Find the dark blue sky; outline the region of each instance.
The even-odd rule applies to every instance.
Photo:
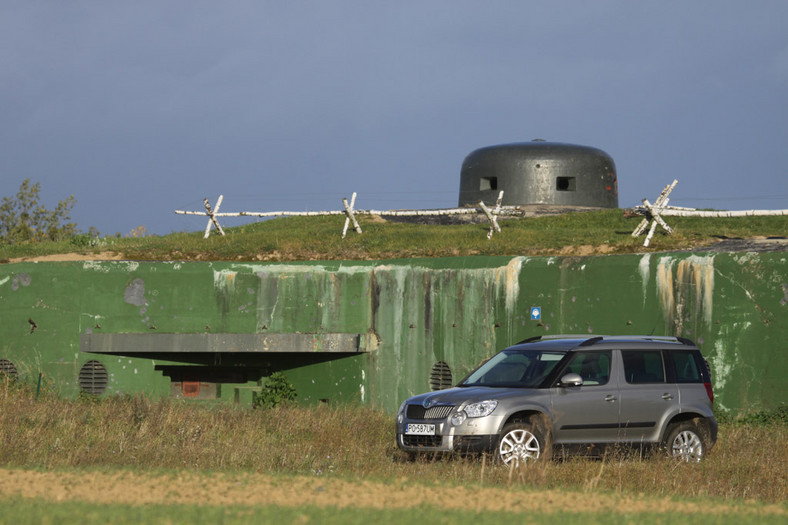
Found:
[[[47,207],[72,194],[78,199],[71,216],[84,232],[92,225],[104,234],[127,233],[140,225],[157,234],[204,229],[205,219],[175,215],[174,209],[202,209],[202,199],[225,195],[221,211],[339,210],[342,197],[358,191],[357,208],[431,208],[456,206],[462,158],[478,147],[538,138],[593,146],[608,152],[617,162],[621,207],[635,206],[645,197],[651,200],[676,177],[679,181],[670,204],[717,209],[788,209],[788,37],[788,1],[664,1],[444,2],[70,1],[0,0],[0,166],[4,195],[13,195],[25,178],[40,182]]]

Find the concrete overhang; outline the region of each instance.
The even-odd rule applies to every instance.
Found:
[[[80,334],[80,352],[131,356],[138,355],[157,355],[210,354],[251,354],[296,353],[362,353],[370,351],[366,334],[340,333],[318,333],[314,334],[292,333],[259,334],[229,333],[178,334],[172,333],[120,333],[100,334]]]

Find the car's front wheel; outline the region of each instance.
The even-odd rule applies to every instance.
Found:
[[[706,450],[706,443],[703,433],[694,422],[686,421],[673,426],[668,433],[665,442],[665,446],[667,453],[673,457],[689,462],[700,462]]]
[[[544,433],[533,424],[524,422],[514,422],[506,425],[501,434],[497,449],[497,457],[503,464],[516,469],[522,464],[537,460],[545,454],[545,447],[546,443]]]

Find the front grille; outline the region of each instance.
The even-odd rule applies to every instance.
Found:
[[[442,443],[442,436],[437,435],[433,436],[411,435],[403,435],[402,438],[405,446],[414,447],[439,447]]]
[[[408,405],[406,414],[408,419],[419,420],[426,420],[445,419],[453,410],[455,405],[440,405],[431,407],[426,409],[422,406],[413,404],[414,405]]]

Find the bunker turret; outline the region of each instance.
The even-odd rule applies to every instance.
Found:
[[[490,204],[495,202],[500,191],[504,191],[503,204],[512,206],[541,204],[546,205],[610,208],[618,207],[617,175],[613,158],[603,151],[592,147],[536,140],[531,142],[506,144],[481,148],[470,153],[462,163],[459,200],[459,206],[476,205],[481,201]]]

